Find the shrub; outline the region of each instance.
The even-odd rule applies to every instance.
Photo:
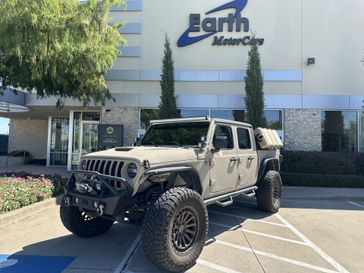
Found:
[[[20,173],[18,174],[10,173],[0,174],[0,213],[6,212],[26,206],[46,199],[59,194],[63,192],[63,188],[62,186],[65,178],[58,176],[46,176],[42,175],[38,176],[33,176],[26,173]]]
[[[364,175],[364,154],[360,153],[355,153],[351,154],[347,153],[321,152],[304,152],[282,151],[283,158],[282,169],[283,172],[292,173],[301,173],[337,175]]]

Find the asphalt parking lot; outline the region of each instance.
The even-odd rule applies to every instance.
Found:
[[[285,188],[285,195],[283,206],[278,214],[272,215],[258,211],[254,200],[238,199],[233,206],[224,208],[213,205],[209,207],[209,238],[196,266],[187,272],[225,272],[229,273],[246,272],[364,272],[364,190],[330,189]],[[98,272],[102,273],[139,272],[162,272],[145,258],[139,239],[140,228],[124,224],[116,224],[107,234],[91,239],[77,238],[64,229],[59,219],[57,206],[53,206],[37,214],[8,225],[0,227],[0,272],[54,273],[59,272],[71,273]]]

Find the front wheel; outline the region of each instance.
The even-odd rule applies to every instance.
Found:
[[[169,190],[162,194],[148,210],[146,213],[143,225],[142,238],[142,245],[145,253],[149,260],[158,266],[170,272],[179,272],[187,270],[194,265],[202,250],[207,236],[208,226],[208,216],[206,207],[201,196],[196,192],[190,189],[178,187]]]
[[[102,234],[108,231],[112,226],[114,222],[110,220],[103,219],[94,215],[89,212],[85,211],[73,206],[66,206],[64,199],[61,204],[60,211],[60,215],[63,225],[72,233],[81,237],[94,237]]]
[[[275,171],[268,171],[265,176],[258,184],[258,189],[256,193],[257,200],[258,206],[262,211],[274,213],[278,212],[281,205],[282,185],[281,178],[279,172]]]

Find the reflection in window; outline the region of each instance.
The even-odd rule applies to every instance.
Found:
[[[357,113],[352,111],[323,111],[321,116],[322,120],[322,151],[343,152],[357,152]]]
[[[181,112],[180,113],[182,118],[197,117],[202,117],[209,116],[209,110],[199,110],[183,109],[179,111]]]
[[[280,110],[265,110],[264,113],[267,123],[267,127],[270,129],[279,130],[283,130],[283,124],[282,115],[282,111]]]
[[[210,114],[212,118],[218,118],[231,120],[236,121],[245,122],[245,114],[244,110],[211,110],[211,114]]]
[[[146,129],[149,127],[150,123],[150,121],[154,119],[158,119],[158,109],[141,109],[140,122],[140,129]]]
[[[52,117],[51,124],[51,132],[50,155],[50,165],[67,165],[68,145],[69,120],[69,118],[64,117]]]
[[[359,135],[360,139],[360,152],[364,152],[364,112],[361,112],[360,115],[360,137]]]

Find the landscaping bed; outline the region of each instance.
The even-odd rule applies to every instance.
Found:
[[[65,177],[57,176],[33,175],[26,173],[4,173],[0,175],[0,214],[14,210],[58,195],[63,192],[63,186],[62,186],[67,179]]]

